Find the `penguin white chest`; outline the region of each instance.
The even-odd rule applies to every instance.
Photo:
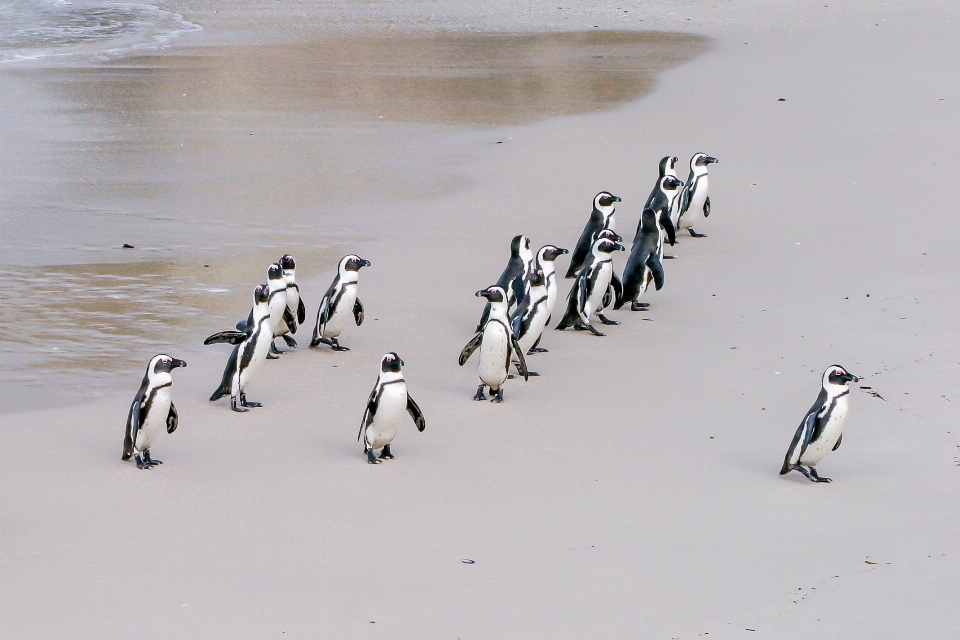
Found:
[[[495,390],[499,388],[507,378],[508,372],[507,363],[509,348],[509,334],[501,322],[492,320],[487,322],[480,349],[479,376],[481,380]]]
[[[266,360],[272,340],[272,334],[270,333],[268,325],[269,321],[262,322],[260,331],[250,340],[243,347],[244,351],[248,350],[252,350],[252,355],[247,365],[243,367],[243,361],[244,353],[239,354],[238,365],[243,368],[239,372],[239,391],[243,392],[249,383],[251,377],[259,368],[262,362]]]
[[[323,338],[334,338],[340,336],[345,328],[348,321],[352,316],[357,296],[357,283],[349,283],[344,285],[343,289],[335,308],[328,321],[324,326],[322,333]]]
[[[836,399],[833,407],[830,411],[828,421],[818,439],[810,443],[800,458],[799,463],[803,465],[813,466],[819,463],[824,456],[833,449],[840,437],[847,418],[848,410],[848,399],[846,395]]]
[[[270,326],[275,334],[280,327],[283,319],[283,313],[287,306],[287,301],[286,290],[275,293],[271,298],[268,306],[269,310]]]
[[[367,426],[366,437],[368,448],[378,449],[392,442],[398,432],[407,404],[407,391],[403,381],[383,385],[376,413],[371,425]]]
[[[166,429],[166,420],[169,413],[171,402],[170,386],[158,389],[155,393],[149,411],[141,424],[134,444],[136,449],[141,452],[152,447],[160,433]]]
[[[544,297],[534,303],[534,313],[530,320],[530,325],[525,334],[517,340],[521,350],[525,353],[532,347],[534,343],[541,335],[545,327],[548,316],[546,309],[547,301]]]
[[[546,312],[548,317],[552,315],[556,299],[557,287],[555,277],[555,273],[551,273],[546,276],[545,281],[547,292]]]
[[[594,287],[590,292],[586,307],[589,307],[583,311],[588,314],[600,308],[603,297],[611,283],[612,275],[612,260],[606,260],[598,266],[598,272]]]
[[[680,221],[681,228],[686,229],[690,227],[698,221],[702,217],[703,209],[708,193],[708,177],[706,174],[699,177],[696,181],[691,193],[688,207]]]

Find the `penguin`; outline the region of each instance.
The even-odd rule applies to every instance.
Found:
[[[602,307],[604,296],[608,295],[608,289],[612,281],[613,269],[611,252],[624,249],[623,245],[602,235],[595,240],[588,257],[590,261],[579,272],[569,295],[566,313],[555,329],[563,330],[571,326],[579,330],[588,330],[598,336],[605,336],[590,323],[590,316]],[[618,324],[620,323],[607,319],[600,312],[598,316],[603,324]]]
[[[124,461],[134,457],[138,469],[148,469],[163,462],[151,458],[150,449],[163,429],[172,434],[178,427],[178,414],[171,397],[172,369],[187,366],[186,362],[162,353],[153,357],[148,365],[141,385],[128,412],[122,456]]]
[[[523,352],[519,347],[507,314],[507,293],[502,287],[495,285],[475,293],[476,297],[485,297],[491,304],[490,316],[482,331],[477,332],[463,349],[459,357],[459,363],[462,367],[478,347],[480,350],[479,375],[481,382],[473,399],[477,401],[484,401],[484,388],[489,385],[491,401],[498,403],[503,401],[503,384],[508,378],[512,352],[519,361],[519,370],[525,381],[529,378]]]
[[[389,352],[382,357],[378,379],[368,399],[357,441],[362,441],[368,464],[378,464],[383,460],[394,459],[390,446],[398,431],[404,410],[408,412],[420,432],[425,431],[425,420],[421,410],[408,392],[401,368],[404,364],[396,352]],[[374,453],[374,449],[383,448],[379,458]]]
[[[245,391],[253,374],[267,357],[274,338],[270,323],[269,290],[265,283],[257,286],[254,292],[253,320],[247,327],[247,331],[225,331],[212,335],[205,340],[203,344],[228,343],[236,345],[229,358],[219,387],[209,399],[214,402],[227,395],[231,395],[231,408],[238,412],[246,412],[251,407],[262,407],[261,403],[247,401]]]
[[[599,305],[594,311],[604,324],[617,325],[621,323],[609,320],[603,313],[606,308],[610,307],[617,301],[621,299],[623,288],[622,283],[615,270],[612,270],[611,279],[606,292],[603,296]],[[622,237],[615,232],[609,229],[601,230],[597,235],[597,239],[605,238],[614,242],[622,242]]]
[[[296,265],[294,258],[288,254],[284,254],[278,262],[282,270],[284,282],[286,286],[287,306],[288,313],[285,313],[279,327],[281,337],[290,348],[297,348],[297,343],[291,334],[296,333],[297,329],[305,320],[305,305],[301,299],[295,273]]]
[[[602,191],[595,196],[591,216],[584,229],[573,252],[570,264],[565,277],[573,279],[585,263],[587,256],[594,242],[596,234],[601,230],[608,228],[615,231],[615,212],[614,203],[622,201],[619,197],[615,196],[608,192]]]
[[[658,179],[657,183],[649,195],[643,210],[649,209],[657,213],[660,218],[659,223],[665,230],[668,236],[675,237],[675,232],[670,215],[676,200],[680,193],[679,188],[684,186],[684,183],[674,176],[665,175]],[[636,235],[639,237],[642,221],[639,221]],[[669,243],[673,246],[673,240]]]
[[[841,444],[843,428],[847,419],[848,407],[849,384],[857,382],[861,379],[850,373],[841,365],[832,365],[825,370],[822,379],[822,388],[816,401],[808,411],[800,424],[785,456],[780,475],[784,475],[793,470],[799,471],[813,482],[832,482],[829,478],[818,476],[815,467],[828,452],[836,450]]]
[[[660,179],[666,176],[677,177],[676,168],[676,163],[678,162],[678,158],[673,156],[664,156],[659,163],[659,171],[658,184]]]
[[[677,231],[687,230],[692,237],[706,237],[706,235],[697,233],[692,226],[699,220],[701,212],[705,218],[709,216],[711,207],[708,192],[708,166],[713,163],[718,163],[718,159],[703,153],[697,153],[690,159],[690,171],[686,185],[680,195],[679,203],[675,209],[677,214],[673,224]]]
[[[288,324],[295,324],[296,320],[295,316],[289,311],[287,303],[286,283],[282,268],[279,263],[269,265],[267,274],[269,320],[273,337],[279,337],[286,334]],[[254,312],[252,308],[247,319],[237,323],[236,327],[239,332],[247,332],[253,323]],[[277,354],[284,353],[276,349],[272,341],[267,359],[277,359]]]
[[[527,285],[526,277],[532,267],[534,258],[530,246],[530,239],[524,235],[518,235],[511,240],[511,256],[506,267],[497,282],[497,286],[501,287],[507,292],[508,300],[508,314],[526,294]],[[490,308],[489,301],[485,306],[476,330],[478,332],[482,331],[489,316]]]
[[[644,209],[641,214],[641,225],[636,236],[623,273],[623,289],[621,297],[615,302],[614,309],[619,309],[630,301],[632,311],[644,310],[649,305],[637,301],[638,296],[645,292],[651,281],[655,282],[656,289],[660,290],[664,283],[664,272],[661,259],[662,236],[657,213],[651,209]],[[667,176],[664,180],[671,179]]]
[[[529,354],[534,344],[539,341],[549,319],[548,296],[543,270],[533,269],[527,279],[530,284],[528,295],[523,299],[511,317],[512,329],[521,352]],[[529,376],[540,376],[537,372],[527,370]],[[519,369],[519,364],[515,363]]]
[[[334,351],[348,351],[349,349],[340,345],[337,339],[346,326],[348,316],[352,313],[357,327],[362,324],[364,317],[364,308],[357,296],[358,274],[360,268],[371,266],[371,262],[352,254],[342,258],[338,266],[338,273],[322,299],[317,314],[317,319],[310,347],[317,347],[322,343],[331,346]]]
[[[535,261],[535,268],[543,271],[547,296],[547,314],[546,327],[550,323],[557,296],[557,289],[555,260],[558,256],[567,254],[569,250],[551,245],[545,245],[539,249]],[[526,353],[530,355],[536,353],[547,353],[547,349],[538,347],[542,333]]]

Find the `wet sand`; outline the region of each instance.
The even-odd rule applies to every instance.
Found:
[[[2,417],[0,636],[13,638],[162,637],[511,638],[680,638],[943,637],[959,626],[953,593],[958,566],[958,357],[956,219],[945,214],[958,164],[957,12],[941,5],[848,9],[810,20],[807,7],[785,2],[781,14],[759,6],[752,25],[728,25],[709,11],[698,32],[714,37],[717,45],[698,59],[660,75],[655,93],[616,109],[485,130],[462,191],[384,207],[382,227],[356,250],[374,263],[359,284],[368,320],[343,335],[349,354],[302,349],[271,364],[249,392],[266,407],[242,416],[206,401],[221,373],[226,350],[193,353],[173,384],[181,428],[154,449],[165,465],[146,474],[119,462],[123,418],[143,370],[130,371],[129,391],[71,410],[28,411]],[[708,239],[681,238],[649,314],[620,312],[605,338],[551,331],[543,340],[550,353],[530,357],[541,378],[507,383],[505,404],[472,403],[477,363],[453,364],[483,307],[471,293],[497,278],[515,233],[572,247],[599,188],[622,195],[617,229],[631,232],[663,154],[689,156],[700,149],[721,158],[711,175],[712,216],[700,227]],[[849,367],[882,397],[854,390],[843,446],[820,465],[830,486],[775,475],[797,423],[815,397],[822,369],[834,361]],[[401,353],[410,390],[428,417],[424,434],[404,426],[391,463],[368,467],[354,439],[380,356],[389,349]],[[332,275],[323,271],[301,283],[308,306],[316,304]]]

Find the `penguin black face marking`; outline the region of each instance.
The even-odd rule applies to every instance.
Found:
[[[543,255],[543,259],[546,261],[554,261],[558,256],[567,254],[568,250],[563,248],[559,248],[554,246],[549,246],[544,248]]]
[[[845,385],[850,383],[859,381],[859,377],[849,373],[846,369],[839,365],[832,365],[826,376],[828,383],[836,385]]]
[[[283,269],[279,264],[275,263],[269,266],[268,271],[268,279],[275,280],[282,279],[283,275]]]
[[[183,360],[175,359],[169,356],[164,356],[159,360],[158,360],[154,367],[154,373],[169,373],[173,368],[182,367],[186,367],[187,363]]]
[[[606,207],[610,206],[616,202],[621,202],[621,198],[613,195],[608,192],[602,192],[596,197],[596,202],[601,206]]]
[[[265,303],[269,301],[269,289],[267,285],[261,284],[256,287],[254,293],[254,299],[256,303]]]
[[[542,286],[545,282],[545,278],[544,274],[542,270],[536,269],[538,270],[533,270],[528,274],[528,279],[532,286]]]
[[[382,372],[399,372],[404,364],[396,352],[390,352],[383,357],[381,367]]]
[[[698,166],[706,166],[712,163],[719,163],[718,159],[707,155],[702,153],[698,153],[694,164]]]
[[[367,267],[371,266],[371,262],[367,260],[360,258],[357,256],[352,256],[346,263],[344,267],[348,271],[359,271],[359,269],[363,267]]]
[[[661,183],[661,187],[665,190],[672,191],[684,186],[684,182],[674,177],[670,176],[665,176]]]
[[[597,234],[596,239],[605,238],[615,242],[619,242],[622,241],[622,237],[615,232],[609,229],[604,229]]]
[[[624,246],[616,242],[606,241],[597,245],[597,250],[603,253],[611,253],[618,250],[621,251],[625,250]]]
[[[282,256],[278,263],[283,270],[294,270],[296,266],[294,258],[290,254],[286,254]]]
[[[484,297],[492,303],[501,302],[505,300],[503,288],[494,286],[483,290],[477,291],[475,294],[476,297]]]

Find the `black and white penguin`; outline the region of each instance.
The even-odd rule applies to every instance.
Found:
[[[664,282],[664,272],[661,261],[662,234],[658,220],[660,216],[653,209],[644,209],[641,214],[641,222],[623,273],[623,290],[621,296],[614,305],[614,309],[619,309],[629,302],[633,311],[643,310],[649,305],[638,302],[639,296],[646,291],[651,281],[655,283],[656,289],[660,291]]]
[[[705,234],[699,234],[693,229],[693,225],[699,220],[701,215],[708,217],[710,213],[710,201],[708,193],[708,166],[719,161],[715,158],[703,153],[697,153],[690,159],[690,172],[685,186],[679,197],[679,202],[676,211],[676,219],[673,224],[677,231],[687,230],[692,237],[706,237]]]
[[[665,175],[659,178],[656,185],[649,195],[643,210],[648,209],[657,213],[659,220],[659,225],[662,226],[669,242],[673,246],[675,239],[675,229],[670,218],[671,211],[684,183],[674,176]],[[640,235],[642,223],[642,218],[638,223],[637,231],[635,237]]]
[[[615,302],[621,299],[623,290],[622,283],[614,268],[608,288],[607,292],[601,299],[600,305],[594,311],[604,324],[616,325],[621,323],[607,319],[603,312],[607,308],[613,306]],[[597,239],[605,238],[614,242],[622,242],[622,237],[615,232],[609,229],[604,229],[597,234]],[[592,261],[591,257],[588,261]]]
[[[297,344],[292,335],[305,320],[305,306],[300,296],[300,292],[295,273],[296,265],[294,258],[288,254],[284,254],[278,262],[282,270],[283,278],[286,287],[287,311],[280,322],[278,334],[290,348],[296,348]]]
[[[122,460],[127,460],[134,456],[138,469],[148,469],[163,462],[151,458],[150,449],[155,442],[157,437],[164,429],[171,434],[175,431],[178,425],[178,414],[171,397],[172,375],[172,368],[186,367],[186,362],[161,353],[153,357],[148,365],[140,388],[137,393],[128,413],[123,447]]]
[[[614,204],[622,200],[618,197],[613,195],[603,190],[595,196],[593,203],[593,210],[574,250],[568,270],[565,278],[574,278],[584,264],[598,232],[604,229],[615,230],[615,209]]]
[[[368,399],[357,441],[363,442],[365,452],[369,464],[378,464],[383,460],[394,459],[390,446],[399,429],[404,411],[408,412],[420,433],[425,430],[425,419],[418,405],[408,393],[401,368],[404,364],[396,352],[389,352],[382,357],[379,377]],[[374,450],[383,448],[379,458],[375,456]]]
[[[285,335],[288,324],[296,322],[296,318],[290,312],[287,307],[287,299],[286,284],[282,267],[277,263],[269,265],[267,274],[269,321],[274,337]],[[254,312],[252,308],[247,319],[237,323],[236,327],[239,332],[247,332],[253,321]],[[270,352],[266,358],[270,359],[278,359],[276,355],[281,353],[271,341]]]
[[[317,347],[322,343],[331,346],[334,351],[348,351],[349,349],[340,345],[338,339],[348,323],[348,318],[352,315],[357,326],[362,324],[364,317],[364,309],[357,295],[359,268],[371,266],[371,262],[353,254],[343,257],[338,266],[338,273],[322,299],[317,314],[317,320],[310,347]]]
[[[836,450],[840,446],[843,428],[847,419],[848,409],[849,384],[860,380],[840,365],[832,365],[825,370],[822,379],[822,388],[816,401],[808,411],[798,428],[787,452],[779,475],[784,475],[793,470],[799,471],[813,482],[831,482],[829,478],[818,476],[815,467],[828,452]]]
[[[534,345],[538,343],[549,319],[548,296],[543,270],[533,269],[527,279],[530,284],[530,289],[511,317],[512,328],[521,352],[530,353]],[[528,376],[538,376],[538,372],[528,371]]]
[[[588,330],[596,336],[605,336],[591,324],[590,317],[603,306],[603,298],[607,295],[613,277],[612,252],[625,249],[622,245],[607,237],[598,237],[594,243],[588,257],[590,261],[579,272],[569,295],[566,313],[555,329],[563,330],[571,326],[578,330]],[[606,318],[601,314],[597,315],[603,324],[620,324]]]
[[[245,412],[251,407],[261,407],[261,403],[247,401],[245,391],[254,373],[267,357],[274,338],[270,321],[269,294],[268,285],[262,284],[255,287],[254,296],[253,321],[247,325],[247,331],[225,331],[212,335],[205,340],[203,344],[229,343],[235,345],[225,368],[220,386],[209,399],[215,401],[228,395],[231,397],[231,406],[234,411]]]
[[[546,245],[541,247],[536,256],[534,268],[543,271],[547,298],[546,306],[547,310],[547,326],[550,322],[557,297],[557,281],[555,261],[557,257],[568,253],[567,249],[557,247],[553,245]],[[538,353],[545,353],[549,351],[538,346],[542,337],[542,333],[527,352],[527,355]]]
[[[506,267],[498,280],[496,284],[506,291],[508,300],[508,314],[526,294],[527,286],[526,277],[533,265],[534,256],[530,248],[530,239],[524,235],[518,235],[511,240],[511,256]],[[485,325],[490,311],[489,301],[485,306],[476,330],[480,333]]]
[[[666,176],[677,177],[676,168],[676,163],[678,162],[678,158],[673,156],[664,156],[659,163],[659,169],[658,184],[660,179]]]
[[[508,379],[512,354],[520,362],[519,370],[526,381],[528,377],[523,350],[519,347],[507,314],[507,293],[502,287],[495,285],[475,293],[476,297],[485,297],[491,304],[489,317],[482,331],[478,331],[463,349],[459,357],[459,363],[462,367],[477,348],[480,348],[479,376],[481,381],[474,399],[478,401],[484,400],[484,388],[489,385],[491,401],[499,403],[503,400],[503,383]]]

